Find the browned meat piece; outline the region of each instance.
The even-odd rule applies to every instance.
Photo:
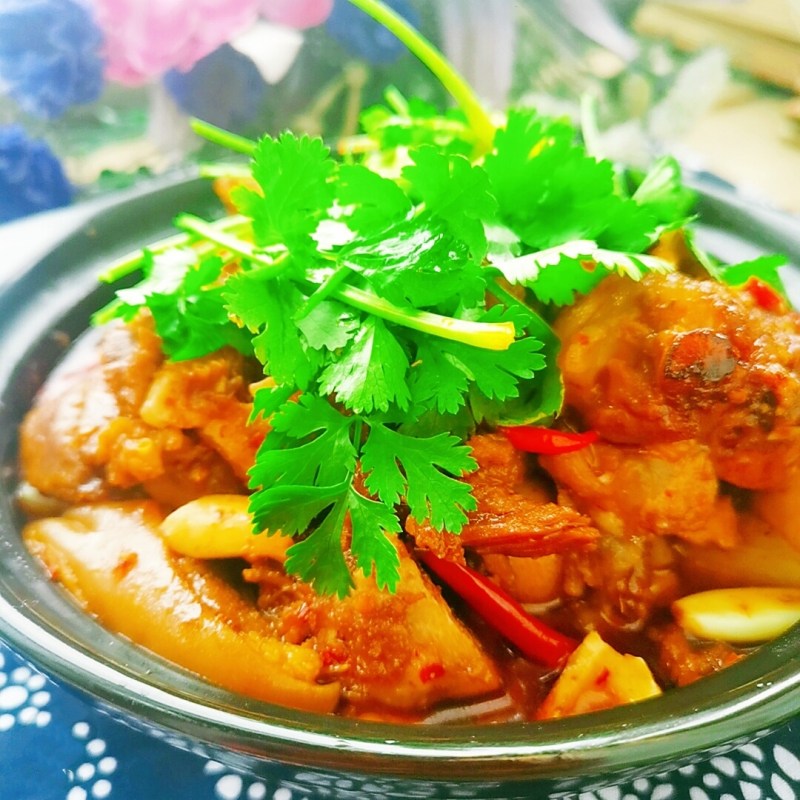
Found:
[[[122,491],[138,487],[172,508],[208,493],[235,493],[242,490],[257,450],[269,426],[262,421],[247,425],[252,407],[242,357],[230,350],[195,360],[162,364],[160,343],[147,316],[142,314],[130,325],[113,323],[85,341],[45,386],[23,424],[21,435],[21,461],[24,479],[42,493],[70,503],[110,499]]]
[[[517,451],[502,434],[487,434],[474,437],[468,441],[479,468],[465,478],[473,489],[478,508],[468,515],[468,521],[457,540],[460,545],[484,554],[535,557],[582,547],[597,538],[598,532],[589,519],[569,507],[555,504],[547,487],[531,475],[525,454]],[[418,545],[450,558],[452,553],[445,548],[452,550],[452,537],[443,537],[428,525],[409,520],[406,526]]]
[[[800,587],[800,542],[796,522],[798,514],[783,516],[784,511],[792,511],[797,505],[797,500],[788,508],[776,503],[775,507],[760,502],[761,498],[756,496],[753,511],[741,513],[738,519],[738,534],[740,541],[734,548],[724,548],[711,544],[689,544],[680,546],[680,571],[684,581],[684,590],[690,592],[739,586],[762,587]],[[763,510],[774,511],[776,522],[772,526],[757,516]]]
[[[569,507],[553,503],[535,504],[520,502],[512,505],[513,501],[500,508],[480,504],[477,511],[469,515],[469,521],[460,534],[461,545],[482,554],[498,554],[520,557],[539,557],[581,547],[595,540],[599,534],[586,517]]]
[[[248,421],[252,408],[248,387],[243,375],[244,365],[242,357],[232,350],[224,350],[217,353],[189,361],[166,363],[156,373],[141,408],[140,416],[147,424],[157,429],[195,430],[202,441],[221,456],[243,484],[247,479],[247,472],[254,463],[256,453],[268,429],[267,423],[260,419],[248,426]]]
[[[564,594],[580,629],[589,631],[593,628],[632,631],[641,630],[656,610],[668,607],[681,593],[681,582],[677,573],[678,559],[670,542],[663,537],[641,536],[626,537],[604,536],[592,548],[564,555]]]
[[[395,595],[378,589],[373,579],[357,574],[353,591],[343,599],[317,595],[309,586],[287,577],[274,562],[257,562],[245,574],[249,580],[259,583],[261,604],[266,614],[272,618],[277,634],[287,641],[306,645],[318,653],[323,663],[323,676],[340,681],[344,697],[358,708],[388,708],[410,711],[422,711],[439,701],[476,697],[497,691],[501,683],[496,668],[469,631],[457,620],[437,589],[421,571],[404,547],[400,546],[400,582]]]
[[[71,502],[103,499],[109,495],[109,488],[105,479],[103,434],[114,420],[135,413],[143,399],[162,357],[159,342],[148,324],[138,322],[128,326],[118,323],[112,324],[79,342],[59,369],[44,386],[21,427],[20,460],[23,478],[44,494]]]
[[[650,638],[658,645],[659,659],[659,669],[673,685],[684,686],[734,663],[743,656],[724,643],[718,642],[690,642],[683,631],[678,625],[670,624],[650,631]]]
[[[563,343],[559,361],[564,375],[567,401],[602,438],[615,443],[636,444],[695,439],[708,446],[717,476],[743,488],[760,489],[780,486],[788,469],[800,459],[800,331],[797,314],[776,315],[759,308],[747,292],[674,274],[646,276],[640,283],[612,276],[558,318],[556,329]]]
[[[484,569],[491,578],[495,582],[520,602],[524,604],[548,604],[558,600],[561,596],[564,568],[564,555],[557,553],[533,558],[524,558],[492,554],[485,554],[482,559]]]
[[[618,536],[649,535],[672,535],[697,543],[713,543],[723,547],[732,547],[737,540],[736,517],[729,498],[719,496],[718,484],[708,447],[690,440],[642,447],[620,446],[600,442],[575,452],[541,457],[540,463],[566,492],[579,510],[587,514],[603,532]]]

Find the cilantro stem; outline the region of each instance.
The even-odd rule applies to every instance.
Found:
[[[231,252],[257,264],[270,272],[261,269],[259,273],[265,276],[276,276],[284,271],[288,267],[289,259],[284,257],[285,253],[276,259],[259,252],[252,243],[217,229],[211,224],[200,218],[190,214],[181,214],[175,220],[175,225],[183,230],[213,242]]]
[[[508,349],[515,339],[515,328],[512,322],[496,323],[483,323],[459,319],[413,309],[401,309],[373,293],[350,286],[346,286],[336,290],[332,296],[351,306],[386,320],[423,333],[485,349],[498,351]]]
[[[212,179],[223,178],[250,178],[252,174],[250,167],[246,164],[229,163],[204,163],[199,166],[199,171],[200,177]]]
[[[401,40],[420,61],[428,67],[450,93],[465,113],[476,136],[479,151],[486,152],[490,149],[494,138],[495,128],[488,114],[467,82],[432,44],[402,17],[379,0],[349,0],[352,4],[359,8],[381,24]]]
[[[489,350],[506,350],[514,342],[515,330],[513,323],[484,323],[458,319],[415,309],[405,309],[394,305],[374,293],[351,286],[338,285],[350,272],[338,270],[331,279],[316,289],[350,306],[399,325],[442,338]],[[276,259],[258,252],[252,243],[229,234],[196,216],[183,213],[176,218],[175,225],[185,231],[208,240],[263,267],[259,272],[264,278],[274,277],[284,272],[291,262],[285,253]],[[313,302],[314,294],[308,301]]]
[[[158,254],[173,248],[188,246],[193,238],[185,233],[181,233],[163,239],[144,248],[125,255],[110,264],[98,278],[102,283],[112,283],[130,274],[142,265],[145,259],[145,253]],[[213,230],[234,231],[250,222],[248,218],[238,215],[233,215],[209,224]],[[209,244],[207,249],[213,249]]]
[[[218,144],[231,150],[247,155],[252,155],[257,145],[257,143],[252,140],[230,132],[212,124],[196,118],[191,118],[190,123],[191,127],[194,132],[203,138],[213,143]]]
[[[302,307],[296,316],[298,320],[307,317],[309,313],[332,294],[347,278],[353,274],[351,269],[346,266],[341,266],[330,275],[311,295]]]

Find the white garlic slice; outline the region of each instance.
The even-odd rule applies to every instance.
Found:
[[[783,633],[800,620],[800,588],[755,587],[710,590],[682,597],[672,604],[672,612],[679,625],[692,636],[738,644],[756,643],[770,640]]]

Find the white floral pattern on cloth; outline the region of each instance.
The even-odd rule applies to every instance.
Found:
[[[47,709],[52,696],[46,689],[47,681],[45,677],[28,666],[21,664],[5,671],[6,657],[0,649],[0,732],[7,731],[17,725],[34,725],[40,728],[47,726],[51,720],[51,714]]]
[[[311,771],[296,773],[291,780],[251,775],[209,758],[200,747],[191,752],[189,742],[167,734],[149,735],[123,723],[54,683],[0,642],[0,800],[139,800],[144,797],[178,800],[434,800],[484,800],[492,791],[492,784],[438,785],[411,782],[400,788],[385,779],[365,780],[344,776],[334,777]],[[719,749],[696,763],[624,783],[588,791],[568,790],[550,793],[550,800],[800,800],[800,717],[778,731],[730,750]]]

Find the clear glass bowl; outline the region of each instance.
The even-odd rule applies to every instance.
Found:
[[[734,666],[691,686],[633,706],[558,721],[484,726],[398,726],[301,713],[249,700],[212,686],[102,628],[74,604],[27,553],[18,536],[22,521],[13,499],[16,480],[16,429],[38,387],[64,352],[65,343],[86,329],[91,312],[108,300],[111,289],[97,285],[96,275],[108,261],[169,232],[170,220],[179,209],[208,214],[217,205],[206,182],[185,176],[140,186],[125,196],[87,207],[69,223],[69,230],[56,233],[42,219],[41,237],[52,237],[45,255],[19,267],[16,277],[0,290],[0,636],[41,669],[136,727],[150,730],[172,742],[260,775],[314,783],[346,778],[362,788],[359,796],[381,798],[439,797],[456,785],[459,797],[528,798],[546,789],[568,793],[607,784],[609,775],[624,777],[654,772],[700,757],[710,749],[725,749],[763,734],[800,711],[800,629],[793,630]],[[726,190],[700,186],[701,241],[727,261],[758,252],[780,250],[800,265],[800,224],[791,218],[751,206]]]

